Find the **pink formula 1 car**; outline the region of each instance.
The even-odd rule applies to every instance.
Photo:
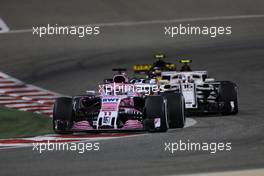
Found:
[[[113,81],[100,86],[99,94],[92,94],[79,96],[75,96],[71,98],[67,97],[61,97],[56,100],[53,113],[53,128],[55,132],[60,134],[65,133],[82,132],[80,131],[91,132],[120,131],[137,131],[166,132],[168,128],[183,128],[185,124],[185,104],[183,95],[180,93],[168,92],[162,95],[158,94],[146,95],[141,92],[135,92],[133,83],[131,84],[125,74],[120,72],[119,74],[114,76]]]

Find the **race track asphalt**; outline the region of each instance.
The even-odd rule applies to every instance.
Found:
[[[166,175],[259,168],[264,168],[264,102],[263,97],[264,83],[264,33],[264,17],[241,18],[241,15],[264,14],[263,1],[218,1],[214,0],[214,4],[207,1],[199,3],[191,3],[194,1],[153,1],[152,8],[148,5],[148,1],[144,1],[132,3],[117,1],[76,1],[80,3],[56,1],[52,7],[52,1],[28,1],[28,4],[24,4],[20,1],[14,0],[13,2],[3,1],[4,6],[0,6],[0,16],[13,30],[20,29],[30,29],[34,25],[39,26],[47,23],[72,24],[80,24],[122,22],[131,21],[130,25],[114,24],[110,26],[102,26],[100,36],[84,38],[60,36],[52,36],[41,38],[34,36],[29,32],[24,32],[0,34],[0,70],[25,81],[54,91],[69,95],[79,94],[88,89],[95,89],[102,79],[112,75],[111,69],[115,67],[125,67],[131,69],[132,65],[138,63],[149,63],[153,61],[153,54],[157,52],[165,52],[169,61],[174,62],[179,58],[193,59],[192,69],[208,70],[211,76],[220,80],[231,80],[237,83],[239,90],[239,114],[235,116],[222,116],[194,117],[197,122],[194,126],[183,129],[171,130],[167,133],[149,134],[138,135],[133,137],[100,141],[100,151],[87,152],[79,155],[75,152],[48,152],[41,154],[32,151],[32,148],[24,148],[4,150],[0,150],[0,175],[65,175]],[[183,36],[176,38],[170,38],[164,35],[164,26],[171,26],[178,25],[178,22],[167,22],[168,19],[188,19],[197,17],[201,19],[180,23],[193,25],[208,26],[232,26],[232,35],[213,38],[206,36]],[[213,153],[199,151],[179,151],[172,154],[164,150],[164,142],[179,142],[180,140],[195,142],[232,142],[232,150]],[[202,19],[206,17],[220,17],[223,16],[234,16],[222,19]],[[37,13],[38,9],[47,9],[49,13]],[[147,23],[151,20],[162,20],[162,22]],[[85,4],[91,13],[85,13]],[[98,11],[90,7],[94,3]],[[136,21],[146,21],[138,25]],[[136,12],[132,11],[140,4]],[[159,12],[159,6],[164,13]],[[22,15],[15,16],[15,12]],[[185,8],[184,12],[180,7]]]

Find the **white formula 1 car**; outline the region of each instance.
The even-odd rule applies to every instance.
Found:
[[[158,81],[158,84],[162,87],[164,92],[170,91],[174,91],[182,93],[185,99],[185,106],[188,114],[197,115],[201,115],[207,113],[220,113],[223,115],[233,115],[238,113],[238,109],[237,88],[236,84],[230,81],[215,81],[215,79],[208,77],[208,71],[191,71],[189,66],[186,71],[184,70],[180,71],[176,71],[162,72],[161,77]],[[185,64],[191,61],[185,59],[183,68],[184,67],[188,66]]]

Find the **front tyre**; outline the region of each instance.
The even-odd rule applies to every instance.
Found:
[[[175,93],[171,92],[166,93],[166,91],[163,96],[167,99],[168,118],[169,123],[169,127],[172,128],[183,128],[185,125],[186,118],[185,117],[185,103],[183,95],[180,93]]]
[[[145,128],[150,132],[165,132],[167,131],[169,126],[168,126],[166,102],[166,98],[165,100],[162,96],[148,96],[145,103]]]
[[[224,105],[221,107],[221,111],[222,115],[234,115],[238,113],[238,105],[237,92],[237,88],[235,84],[229,81],[224,81],[220,83],[219,92],[219,103],[221,103]]]
[[[73,123],[73,111],[72,98],[64,97],[60,97],[56,99],[53,110],[53,129],[55,133],[60,134],[64,134],[71,133],[70,131],[72,127]]]

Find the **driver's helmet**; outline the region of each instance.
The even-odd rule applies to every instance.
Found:
[[[154,67],[152,73],[153,77],[161,76],[161,72],[162,72],[160,67]]]
[[[190,67],[186,62],[185,64],[183,64],[180,71],[192,71]]]
[[[128,79],[125,75],[115,75],[113,79],[113,82],[116,83],[128,83],[129,80]]]
[[[183,60],[178,61],[183,64],[180,71],[192,71],[189,65],[190,62],[191,64],[192,60],[185,59]]]
[[[153,67],[165,67],[166,65],[165,61],[162,60],[166,57],[165,56],[164,54],[156,54],[155,57],[156,61],[153,63]]]
[[[156,69],[158,70],[155,70],[155,75],[157,76],[161,76],[161,72],[162,73],[160,69]]]

